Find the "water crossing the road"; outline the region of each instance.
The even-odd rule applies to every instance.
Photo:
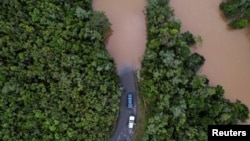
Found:
[[[107,50],[114,59],[118,72],[121,82],[124,88],[120,99],[121,103],[121,106],[115,132],[112,136],[110,141],[122,141],[124,140],[129,141],[133,130],[128,128],[128,120],[130,115],[137,117],[138,105],[137,107],[138,99],[136,82],[134,74],[134,69],[140,69],[143,56],[146,46],[146,15],[142,12],[145,11],[146,5],[146,0],[93,0],[93,6],[94,10],[101,11],[105,13],[109,20],[111,24],[111,28],[112,32],[111,36],[107,39],[106,46]],[[133,93],[133,108],[127,108],[127,92]]]
[[[146,27],[145,16],[143,12],[145,10],[146,2],[145,0],[93,0],[93,9],[100,11],[104,11],[112,25],[111,27],[113,31],[106,44],[108,51],[114,59],[118,70],[126,66],[131,66],[139,70],[145,49],[146,43]]]
[[[171,4],[174,8],[176,17],[181,19],[182,23],[182,31],[188,30],[192,33],[196,35],[201,35],[203,39],[203,46],[196,49],[194,51],[199,53],[205,57],[206,61],[200,73],[206,75],[209,79],[211,85],[215,85],[219,84],[223,86],[225,90],[225,96],[233,101],[236,99],[240,100],[249,107],[250,107],[250,41],[250,29],[242,30],[229,30],[227,25],[225,21],[223,21],[222,14],[219,9],[219,5],[221,2],[221,0],[171,0]]]

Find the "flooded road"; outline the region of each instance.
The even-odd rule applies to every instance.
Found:
[[[214,86],[218,84],[223,86],[225,90],[225,97],[230,99],[231,101],[240,100],[250,108],[250,29],[236,30],[230,30],[227,25],[225,20],[222,15],[221,11],[219,9],[219,5],[222,0],[171,0],[171,6],[174,8],[176,17],[182,20],[182,31],[189,31],[195,35],[199,35],[203,38],[203,42],[202,47],[196,47],[193,51],[197,52],[205,57],[206,61],[199,74],[202,75],[206,75],[210,81],[210,85]],[[248,125],[250,122],[248,120]]]
[[[93,6],[94,10],[100,11],[104,11],[112,25],[112,34],[107,41],[106,47],[111,55],[114,59],[118,70],[126,66],[131,66],[137,69],[139,69],[141,65],[141,61],[145,50],[146,42],[146,30],[145,15],[142,13],[145,8],[146,4],[146,0],[93,0]]]
[[[171,0],[170,3],[175,10],[175,14],[177,18],[181,19],[182,23],[182,31],[189,31],[195,35],[200,35],[203,39],[202,47],[197,47],[192,50],[206,57],[206,61],[199,74],[201,75],[205,75],[209,78],[211,86],[222,85],[225,90],[225,97],[230,99],[231,101],[240,100],[250,108],[250,29],[236,30],[230,30],[219,8],[219,4],[223,0]],[[146,34],[145,15],[143,14],[146,4],[146,0],[93,0],[93,8],[98,11],[104,11],[111,23],[112,35],[107,39],[106,47],[108,51],[114,59],[118,70],[127,66],[131,66],[137,69],[141,67],[141,62],[145,50],[146,42]]]

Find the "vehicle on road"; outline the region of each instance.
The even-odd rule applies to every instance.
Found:
[[[133,115],[129,116],[129,120],[128,127],[129,129],[133,129],[133,128],[135,124],[135,116],[131,116]]]
[[[128,108],[132,108],[133,107],[133,103],[132,105],[133,101],[133,97],[131,93],[128,93]]]

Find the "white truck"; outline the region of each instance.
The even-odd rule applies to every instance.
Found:
[[[131,116],[133,115],[129,116],[129,120],[128,127],[129,129],[133,129],[133,128],[135,124],[135,116]]]

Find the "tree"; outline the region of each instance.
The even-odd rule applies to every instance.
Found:
[[[243,18],[244,19],[239,19],[233,20],[230,24],[231,27],[235,29],[238,29],[246,27],[248,23],[248,20]]]
[[[230,26],[235,29],[238,29],[246,27],[249,22],[250,16],[250,0],[225,0],[220,4],[220,8],[223,12],[225,16],[229,19]]]
[[[207,140],[207,129],[209,124],[236,124],[240,121],[244,122],[245,120],[249,118],[249,110],[246,105],[245,105],[239,101],[233,103],[224,98],[224,90],[220,85],[212,87],[208,85],[209,80],[204,76],[195,75],[196,73],[205,62],[205,58],[197,53],[191,54],[190,48],[196,41],[190,32],[180,33],[180,27],[181,23],[177,20],[174,20],[174,14],[169,6],[168,1],[157,0],[153,1],[149,1],[147,9],[148,23],[148,41],[147,48],[140,73],[139,89],[141,96],[143,96],[147,105],[146,121],[144,122],[146,125],[142,140],[147,141],[200,141]],[[166,16],[159,19],[155,18],[155,13]],[[166,11],[162,11],[163,7]],[[166,15],[163,13],[170,13]]]
[[[116,76],[114,64],[104,47],[105,34],[108,29],[110,24],[104,14],[92,11],[91,0],[55,0],[29,1],[5,0],[0,2],[0,92],[0,139],[5,140],[54,141],[58,140],[63,141],[69,140],[100,141],[109,139],[114,129],[114,125],[119,107],[119,99],[120,91],[118,87],[118,77]]]

